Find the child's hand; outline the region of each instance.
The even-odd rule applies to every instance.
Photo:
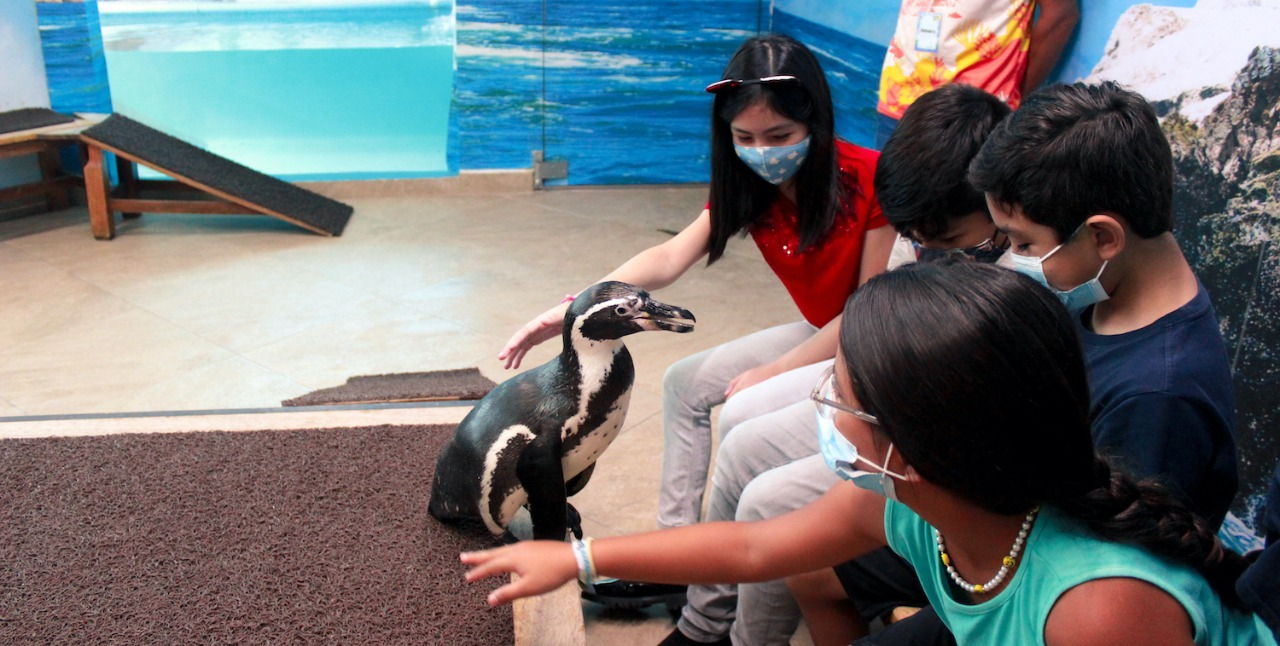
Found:
[[[534,318],[517,331],[508,341],[500,351],[497,358],[504,363],[505,369],[518,369],[524,356],[536,345],[562,334],[563,322],[569,303],[561,303]]]
[[[726,388],[725,397],[727,399],[748,388],[784,372],[773,363],[769,363],[743,372],[733,379]]]
[[[567,543],[555,541],[528,541],[509,546],[477,552],[464,552],[460,556],[462,562],[473,567],[465,575],[468,582],[507,573],[518,574],[518,579],[493,591],[487,598],[489,605],[494,606],[517,599],[546,593],[577,577],[578,570],[571,546]]]

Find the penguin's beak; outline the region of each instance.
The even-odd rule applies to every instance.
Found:
[[[634,320],[644,330],[662,330],[680,333],[687,333],[693,331],[696,320],[693,314],[687,309],[669,305],[650,299],[641,307]]]

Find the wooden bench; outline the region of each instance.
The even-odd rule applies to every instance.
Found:
[[[0,159],[32,155],[37,155],[41,178],[36,182],[0,189],[0,203],[43,194],[46,209],[50,211],[66,208],[70,205],[71,191],[82,183],[80,177],[60,172],[59,150],[68,146],[76,146],[82,160],[85,155],[79,136],[80,132],[98,122],[92,118],[78,118],[72,122],[0,134]]]

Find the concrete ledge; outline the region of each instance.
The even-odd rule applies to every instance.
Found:
[[[457,176],[430,178],[306,182],[297,182],[300,186],[334,199],[342,199],[431,194],[465,194],[527,193],[532,191],[532,169],[463,170]]]
[[[262,410],[181,412],[138,414],[77,415],[60,417],[0,418],[0,440],[7,439],[106,435],[124,433],[173,433],[211,431],[289,430],[303,428],[329,428],[389,425],[456,424],[470,411],[470,405],[449,406],[373,406],[351,407],[303,407]]]

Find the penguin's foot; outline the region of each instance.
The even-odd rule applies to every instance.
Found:
[[[579,540],[583,539],[584,533],[582,527],[581,516],[579,512],[574,508],[572,504],[566,503],[566,521],[569,531],[572,532],[573,536]]]

